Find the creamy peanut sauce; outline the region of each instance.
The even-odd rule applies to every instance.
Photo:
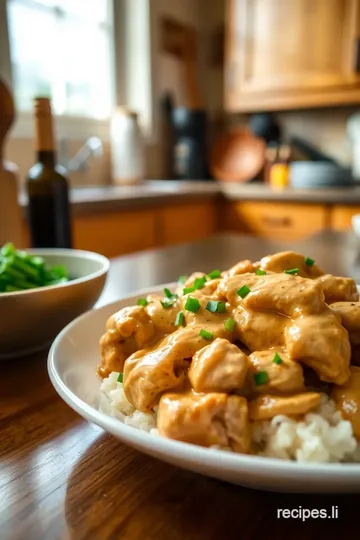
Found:
[[[360,304],[355,282],[351,279],[325,274],[312,260],[292,251],[265,257],[259,262],[241,261],[214,279],[206,279],[200,288],[184,294],[184,289],[199,284],[206,274],[198,272],[188,277],[184,285],[179,284],[169,306],[165,304],[163,295],[149,295],[145,306],[140,305],[124,308],[110,317],[100,342],[101,362],[97,371],[104,378],[114,371],[123,372],[123,386],[126,397],[137,410],[148,412],[157,406],[157,427],[163,436],[204,446],[231,447],[235,452],[251,453],[251,426],[253,421],[268,419],[280,414],[298,417],[319,407],[320,392],[327,391],[333,398],[343,417],[352,422],[354,434],[360,440],[360,367],[349,366],[360,364]],[[187,304],[190,296],[194,305],[191,310]],[[208,307],[219,308],[213,313]],[[181,322],[177,315],[183,313]]]

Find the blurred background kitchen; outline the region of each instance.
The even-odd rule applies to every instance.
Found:
[[[6,100],[0,90],[0,160],[15,163],[20,208],[17,244],[26,247],[30,243],[27,219],[26,175],[35,161],[33,115],[33,99],[37,96],[50,96],[56,129],[57,161],[65,167],[71,188],[73,246],[111,256],[199,239],[221,231],[237,231],[280,240],[298,240],[327,228],[338,230],[351,228],[352,216],[360,212],[360,0],[0,0],[0,80],[12,93],[16,114],[14,122],[6,114]],[[7,202],[0,176],[0,242],[14,239],[12,218],[18,211]]]

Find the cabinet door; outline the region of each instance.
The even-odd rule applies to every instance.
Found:
[[[228,107],[232,109],[245,110],[257,102],[257,108],[285,108],[327,104],[346,99],[360,101],[360,85],[357,43],[360,13],[358,0],[228,0],[227,46],[227,78],[226,82]]]
[[[353,215],[360,213],[360,206],[333,206],[331,214],[331,227],[336,230],[346,230],[352,228],[352,219]]]
[[[234,230],[274,240],[287,241],[298,240],[314,234],[327,227],[329,223],[328,214],[328,209],[322,205],[315,205],[273,202],[237,202],[229,204],[224,215],[224,230]]]
[[[189,242],[201,239],[212,235],[216,229],[216,209],[214,203],[210,202],[208,203],[198,203],[169,206],[160,211],[161,229],[161,243],[164,245],[170,245],[185,242]]]

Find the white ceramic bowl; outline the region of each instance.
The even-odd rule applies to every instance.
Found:
[[[52,341],[61,329],[77,316],[93,307],[104,287],[110,263],[108,259],[101,255],[87,251],[55,249],[28,250],[30,254],[42,256],[49,265],[63,264],[67,267],[69,274],[73,279],[66,283],[23,291],[8,293],[0,293],[0,358],[24,354],[34,351]]]
[[[84,418],[95,423],[128,445],[142,452],[177,466],[206,475],[240,485],[267,490],[293,492],[360,492],[360,464],[304,464],[267,458],[237,454],[201,447],[164,438],[138,430],[99,411],[100,380],[96,373],[96,367],[99,362],[99,338],[104,333],[106,320],[113,313],[122,308],[136,303],[136,299],[150,293],[162,292],[164,285],[150,290],[141,291],[137,294],[85,314],[68,325],[55,340],[49,353],[48,366],[49,374],[54,387],[67,404]]]

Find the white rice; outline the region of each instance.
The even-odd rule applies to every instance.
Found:
[[[350,422],[342,419],[340,412],[336,410],[334,402],[326,394],[322,394],[319,408],[314,412],[308,413],[298,420],[284,415],[279,415],[268,421],[258,421],[253,423],[253,442],[257,455],[301,462],[329,463],[335,462],[360,461],[360,447],[353,435],[352,427]],[[105,413],[117,418],[126,424],[158,436],[156,426],[156,407],[152,412],[144,413],[135,409],[125,396],[121,383],[117,381],[119,373],[114,372],[101,383],[102,397],[100,403],[100,410]]]

